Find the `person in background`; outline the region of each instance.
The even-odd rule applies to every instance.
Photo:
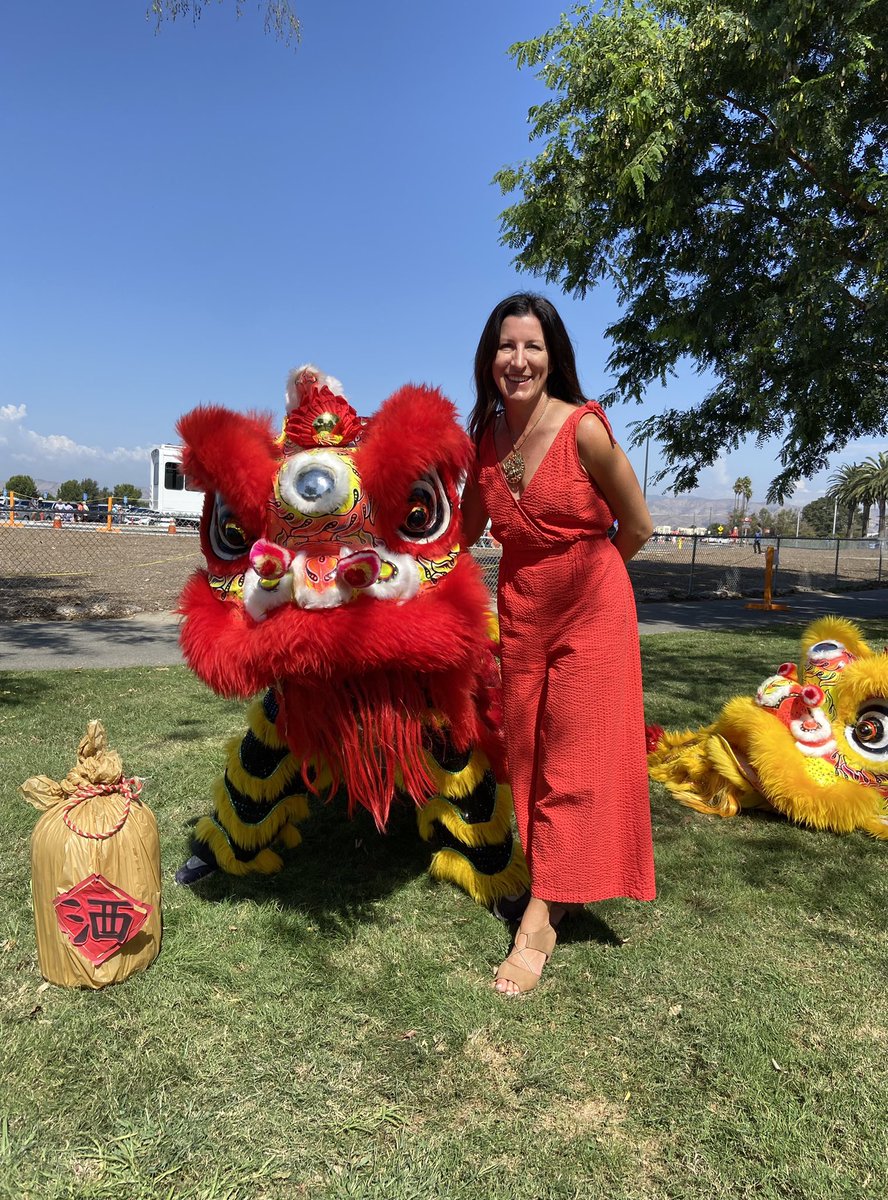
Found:
[[[495,988],[512,997],[535,988],[556,943],[556,927],[567,908],[618,896],[653,900],[655,891],[638,632],[634,597],[625,564],[649,539],[653,527],[638,481],[599,404],[585,399],[578,381],[573,347],[559,314],[546,298],[523,292],[498,303],[483,328],[475,359],[476,402],[468,426],[477,451],[462,499],[464,544],[473,544],[490,519],[492,535],[503,545],[498,591],[505,736],[517,822],[531,877],[531,893],[510,953],[497,971]]]

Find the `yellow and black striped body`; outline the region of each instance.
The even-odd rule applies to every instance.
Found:
[[[231,739],[226,748],[226,770],[213,787],[213,815],[200,818],[194,830],[194,853],[232,875],[273,874],[284,865],[279,849],[297,847],[302,839],[298,827],[309,815],[309,798],[312,793],[328,798],[331,786],[331,773],[324,763],[311,763],[306,767],[292,755],[277,727],[279,708],[274,689],[249,707],[247,734]],[[489,905],[529,887],[527,870],[521,849],[511,830],[512,804],[509,784],[497,778],[487,757],[478,746],[464,752],[455,752],[443,730],[429,725],[425,742],[426,763],[437,793],[416,809],[420,836],[434,848],[430,871],[434,877],[455,883],[480,904]]]

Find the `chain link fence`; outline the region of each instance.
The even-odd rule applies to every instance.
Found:
[[[203,563],[197,532],[165,517],[145,526],[34,519],[0,524],[0,621],[95,619],[174,610],[186,578]],[[741,596],[763,596],[767,546],[775,547],[772,589],[776,593],[800,590],[841,590],[888,584],[888,546],[877,539],[828,539],[762,538],[762,552],[756,554],[752,539],[712,539],[707,537],[655,535],[628,566],[638,602]],[[478,546],[472,549],[491,593],[495,594],[500,552],[497,546]]]
[[[888,546],[877,538],[857,539],[825,538],[762,537],[758,551],[752,537],[732,539],[705,536],[654,535],[628,566],[637,600],[707,599],[739,596],[762,597],[768,547],[774,547],[772,592],[853,590],[888,583]]]
[[[179,594],[188,576],[203,563],[197,531],[180,529],[167,518],[161,523],[145,526],[69,521],[55,519],[0,524],[0,621],[112,618],[143,612],[169,612],[175,608]]]

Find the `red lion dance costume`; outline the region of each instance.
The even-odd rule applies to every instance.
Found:
[[[184,472],[207,493],[201,524],[201,543],[208,567],[193,574],[181,595],[182,647],[191,669],[222,696],[255,699],[248,713],[248,732],[229,743],[224,774],[214,785],[214,811],[195,825],[194,855],[176,877],[191,884],[217,866],[232,874],[275,873],[283,864],[273,845],[294,848],[302,839],[297,827],[308,815],[310,796],[347,798],[348,812],[362,804],[384,830],[395,797],[408,797],[417,807],[419,834],[436,846],[430,872],[458,884],[487,906],[528,886],[523,856],[511,833],[511,796],[505,778],[497,712],[496,673],[488,630],[488,595],[473,558],[461,552],[457,485],[471,452],[451,404],[436,390],[408,385],[390,397],[371,420],[358,418],[337,381],[305,366],[287,379],[287,416],[279,438],[268,420],[212,407],[198,408],[180,420]]]

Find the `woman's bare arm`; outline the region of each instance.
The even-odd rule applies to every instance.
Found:
[[[605,427],[598,417],[591,413],[580,420],[577,430],[577,444],[580,460],[584,468],[603,493],[618,523],[618,529],[613,541],[625,562],[631,559],[649,539],[653,531],[650,515],[635,473],[624,452],[618,445],[612,443]]]
[[[474,474],[470,472],[461,498],[461,526],[463,535],[462,544],[466,548],[474,544],[482,534],[488,523],[489,516],[482,500],[477,479]]]

